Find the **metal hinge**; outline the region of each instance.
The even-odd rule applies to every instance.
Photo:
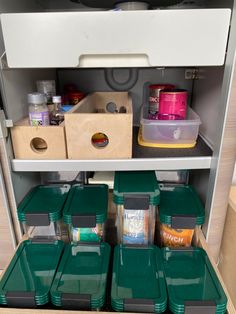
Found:
[[[8,128],[13,127],[13,121],[11,120],[6,119],[5,114],[3,110],[0,110],[0,138],[7,138],[8,134]]]
[[[185,72],[185,79],[190,80],[197,79],[201,79],[203,78],[202,73],[199,72],[202,72],[198,69],[186,69]]]

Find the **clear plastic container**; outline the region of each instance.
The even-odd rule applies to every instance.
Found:
[[[198,135],[199,129],[201,122],[199,117],[190,107],[188,110],[187,120],[151,120],[147,119],[148,108],[144,106],[142,113],[141,123],[142,135],[142,139],[146,142],[151,143],[171,145],[175,144],[178,145],[193,145],[194,147]]]
[[[132,244],[145,245],[152,244],[153,242],[155,230],[155,224],[156,218],[157,206],[153,205],[149,205],[149,207],[144,209],[127,209],[122,205],[117,205],[117,217],[116,221],[118,236],[118,242],[124,244]]]
[[[62,235],[62,233],[60,221],[56,221],[58,222],[49,222],[51,223],[47,226],[30,226],[25,222],[22,223],[24,234],[27,234],[28,238],[35,241],[44,239],[57,240],[61,239]]]
[[[117,212],[116,220],[118,243],[133,245],[144,245],[153,244],[154,238],[156,217],[160,200],[160,193],[154,171],[123,171],[115,173],[113,200],[116,206]]]

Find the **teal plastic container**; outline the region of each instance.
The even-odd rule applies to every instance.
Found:
[[[22,224],[24,232],[28,235],[29,238],[54,238],[55,240],[61,237],[61,233],[60,222],[62,217],[62,213],[63,207],[65,203],[70,189],[70,185],[66,184],[59,184],[55,185],[43,185],[37,186],[30,191],[25,197],[19,205],[17,209],[18,219]]]
[[[191,246],[193,236],[196,228],[201,226],[204,222],[205,218],[205,211],[203,206],[196,192],[192,186],[184,185],[175,185],[173,186],[164,187],[161,191],[161,199],[159,209],[159,218],[160,226],[159,224],[161,242],[163,246],[174,247],[187,247]]]
[[[128,171],[126,172],[116,172],[115,175],[114,185],[113,200],[117,208],[117,223],[118,239],[119,243],[128,244],[135,244],[144,245],[153,244],[157,209],[160,201],[160,193],[156,178],[155,171]]]
[[[0,305],[7,305],[13,307],[33,307],[45,305],[50,301],[50,289],[63,251],[64,245],[62,241],[58,241],[50,243],[33,243],[28,240],[21,243],[16,252],[13,258],[0,281]]]
[[[69,226],[70,236],[71,240],[74,244],[82,242],[99,242],[103,240],[104,236],[104,224],[107,218],[108,202],[108,185],[104,184],[84,185],[78,185],[73,186],[70,191],[68,198],[64,207],[63,214],[64,222]]]
[[[216,274],[205,251],[200,248],[192,248],[178,249],[164,248],[162,252],[164,260],[164,269],[168,294],[169,304],[169,309],[175,314],[181,314],[194,312],[199,313],[213,313],[222,314],[226,312],[227,302],[227,298]]]
[[[102,308],[105,302],[107,278],[110,255],[110,246],[106,243],[103,242],[99,244],[87,245],[67,245],[65,250],[56,275],[51,290],[51,301],[56,306],[70,309],[87,310],[98,310]]]
[[[154,246],[138,247],[121,245],[117,245],[115,248],[113,266],[111,297],[111,305],[114,310],[120,312],[150,312],[161,313],[166,310],[167,302],[167,296],[163,270],[162,258],[160,249]]]

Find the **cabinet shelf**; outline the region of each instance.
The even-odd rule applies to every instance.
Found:
[[[90,160],[28,160],[12,159],[12,167],[13,171],[33,172],[64,171],[103,171],[126,170],[168,170],[191,169],[209,169],[211,165],[212,151],[200,137],[198,139],[197,144],[194,148],[188,149],[178,149],[148,148],[137,145],[137,136],[138,128],[134,128],[133,145],[133,158],[129,159]]]

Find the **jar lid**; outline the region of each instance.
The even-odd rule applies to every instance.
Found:
[[[45,103],[47,102],[45,94],[40,93],[36,92],[34,93],[32,93],[28,94],[28,103],[39,104]]]
[[[175,85],[170,84],[166,84],[162,83],[164,84],[155,84],[149,85],[149,89],[168,89],[166,88],[170,89],[174,89],[175,87]]]
[[[52,100],[54,104],[55,103],[61,103],[62,101],[61,96],[53,96]]]

